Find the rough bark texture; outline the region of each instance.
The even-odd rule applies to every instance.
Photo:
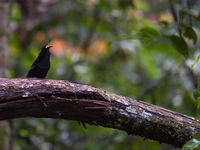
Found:
[[[0,78],[0,120],[10,119],[24,117],[57,118],[82,121],[90,124],[119,129],[125,131],[129,134],[137,135],[173,145],[180,148],[185,142],[192,138],[195,133],[200,129],[200,123],[191,117],[175,112],[154,105],[117,95],[113,93],[87,85],[68,82],[69,81],[55,80],[49,80],[45,79],[41,80],[37,79],[12,79]]]

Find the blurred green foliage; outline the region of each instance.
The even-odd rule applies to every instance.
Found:
[[[9,78],[24,78],[28,69],[38,54],[43,44],[51,38],[53,41],[55,50],[51,59],[51,69],[46,78],[68,80],[74,82],[79,82],[92,85],[118,94],[145,101],[154,104],[188,115],[199,118],[199,110],[197,107],[199,101],[194,100],[199,98],[199,89],[197,89],[199,72],[199,60],[195,61],[198,57],[200,53],[199,48],[200,44],[198,38],[200,32],[199,19],[200,13],[198,9],[200,2],[193,0],[191,5],[182,4],[179,0],[173,2],[179,21],[174,21],[170,8],[170,4],[166,1],[120,0],[107,1],[105,0],[89,0],[85,1],[77,0],[70,0],[68,1],[60,1],[54,5],[50,5],[50,8],[43,7],[43,3],[37,6],[32,6],[34,10],[44,9],[44,13],[40,15],[32,13],[26,13],[21,4],[16,2],[12,4],[11,11],[11,31],[9,39],[10,53],[10,65],[8,73]],[[103,149],[108,150],[144,150],[148,149],[157,150],[163,149],[164,150],[175,149],[174,147],[138,137],[128,135],[121,131],[88,125],[86,130],[75,121],[71,121],[47,119],[24,118],[26,119],[16,119],[13,123],[14,150],[64,150],[68,149],[73,150],[99,150]],[[193,145],[189,142],[189,146]]]
[[[194,139],[189,140],[182,148],[181,150],[199,150],[200,146],[200,132],[199,132],[192,138]]]

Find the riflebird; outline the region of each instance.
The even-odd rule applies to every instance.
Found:
[[[47,44],[42,47],[42,49],[37,58],[30,68],[27,75],[25,76],[28,78],[45,78],[50,68],[50,56],[51,54],[49,50],[51,46],[49,46],[49,41]]]

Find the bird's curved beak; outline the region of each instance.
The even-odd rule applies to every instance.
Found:
[[[47,44],[46,44],[45,48],[49,48],[54,47],[50,45],[50,43],[49,43]]]
[[[52,46],[48,45],[44,48],[50,48],[54,46]]]

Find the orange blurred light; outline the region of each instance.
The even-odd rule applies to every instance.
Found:
[[[158,21],[158,19],[157,14],[151,13],[150,12],[147,16],[147,17],[150,21],[154,22]]]
[[[57,28],[53,27],[52,27],[48,30],[48,34],[50,38],[54,38],[57,37],[58,33]]]
[[[167,13],[162,13],[160,17],[161,22],[162,21],[166,21],[170,23],[171,22],[173,22],[173,18],[171,14]]]
[[[71,45],[64,40],[62,39],[55,39],[57,40],[52,40],[49,45],[53,47],[50,48],[51,53],[55,56],[60,56],[69,55],[67,56],[76,55],[81,55],[85,53],[85,50],[82,49],[82,46],[78,45],[79,46],[75,46]],[[102,54],[106,52],[107,48],[107,42],[103,40],[97,40],[92,43],[91,44],[88,49],[88,53],[87,54],[91,56],[100,56],[100,54]]]
[[[102,40],[97,40],[93,42],[90,46],[88,50],[88,53],[89,55],[98,56],[101,54],[105,53],[107,49],[107,45],[108,46],[106,41]]]
[[[142,17],[143,16],[143,12],[141,10],[137,10],[131,9],[130,12],[132,17],[138,19]]]
[[[64,54],[64,52],[67,48],[67,42],[65,40],[59,39],[55,39],[57,40],[52,40],[49,45],[53,47],[50,48],[51,53],[56,56],[59,56]]]
[[[45,40],[45,36],[44,32],[40,31],[36,33],[36,35],[35,40],[40,43],[41,43]]]

